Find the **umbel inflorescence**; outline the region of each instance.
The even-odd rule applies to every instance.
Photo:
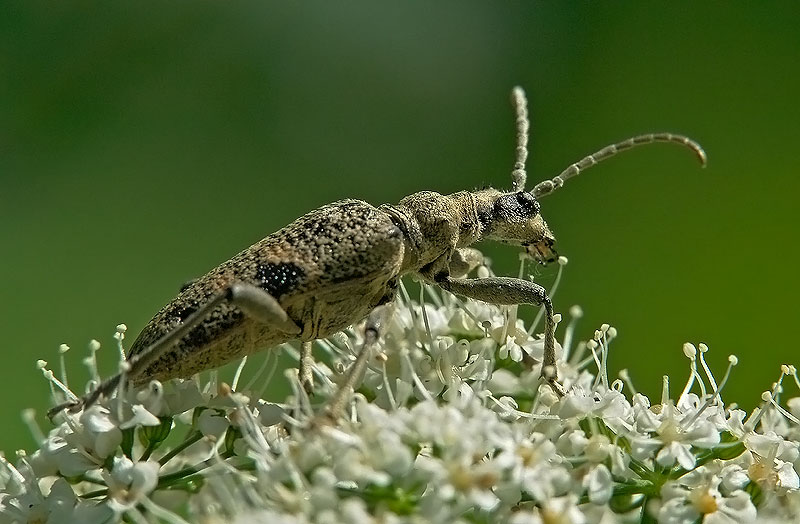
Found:
[[[46,436],[37,427],[30,412],[25,413],[40,447],[0,462],[0,522],[288,522],[292,523],[453,522],[577,523],[602,522],[795,522],[800,512],[799,398],[791,398],[781,407],[784,377],[799,385],[795,368],[784,365],[779,381],[763,396],[761,406],[749,414],[723,402],[721,394],[735,360],[734,356],[719,383],[705,362],[706,346],[684,345],[690,377],[677,387],[664,378],[661,398],[652,400],[637,392],[626,374],[612,381],[605,364],[616,330],[603,324],[588,341],[578,342],[576,326],[581,309],[572,307],[558,350],[558,371],[567,393],[561,398],[539,380],[543,347],[536,321],[526,326],[514,307],[500,307],[458,298],[423,286],[416,302],[404,289],[375,345],[364,344],[364,327],[358,326],[318,344],[329,359],[315,368],[317,390],[309,398],[292,371],[287,373],[293,392],[283,400],[261,398],[275,370],[274,351],[248,383],[239,379],[245,360],[227,385],[215,373],[131,391],[122,384],[117,395],[77,413],[62,412]],[[371,352],[364,373],[358,377],[355,393],[334,409],[330,408],[345,371],[364,347]],[[64,375],[57,379],[42,360],[38,365],[50,382],[55,402],[69,400]],[[100,345],[92,341],[86,362],[90,372],[89,389],[99,382],[95,358]],[[124,326],[117,327],[120,355],[124,355]]]

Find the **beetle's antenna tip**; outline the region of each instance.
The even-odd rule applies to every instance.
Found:
[[[523,191],[525,187],[527,176],[525,167],[528,154],[528,142],[530,125],[527,106],[527,99],[524,91],[520,86],[515,86],[512,90],[512,103],[514,107],[516,116],[516,148],[515,161],[512,173],[512,190],[516,192]]]
[[[576,176],[591,167],[621,152],[643,145],[655,143],[675,143],[686,147],[694,152],[703,168],[707,165],[707,156],[701,145],[687,136],[665,132],[661,133],[653,133],[635,136],[614,144],[609,145],[592,154],[588,155],[579,161],[572,164],[565,169],[557,176],[552,179],[543,181],[536,185],[531,192],[538,198],[551,193],[563,185],[566,180]]]
[[[698,148],[695,151],[697,155],[702,168],[706,168],[708,163],[708,158],[706,153],[702,147],[697,144]]]

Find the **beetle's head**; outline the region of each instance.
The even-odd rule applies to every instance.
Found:
[[[504,193],[494,189],[485,189],[475,193],[478,204],[478,212],[483,238],[517,246],[523,246],[531,257],[543,264],[554,261],[558,256],[554,248],[555,238],[540,213],[540,204],[531,192],[520,191]]]
[[[669,142],[679,144],[693,151],[704,167],[706,163],[706,154],[699,144],[686,136],[670,133],[655,133],[636,136],[605,147],[569,166],[556,177],[537,183],[530,191],[525,190],[527,174],[525,168],[528,152],[529,121],[525,94],[521,88],[515,87],[512,92],[512,100],[516,114],[516,134],[517,140],[516,157],[512,174],[512,192],[502,193],[493,189],[476,192],[479,218],[482,224],[482,237],[506,243],[524,246],[529,254],[541,263],[546,263],[556,259],[557,255],[553,248],[555,238],[540,215],[538,200],[563,186],[564,182],[598,163],[619,153],[641,145],[659,142]]]

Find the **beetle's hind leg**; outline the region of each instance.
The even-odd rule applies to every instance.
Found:
[[[545,325],[544,354],[542,364],[541,376],[552,388],[556,393],[563,396],[564,392],[563,388],[558,382],[555,349],[555,323],[552,303],[544,287],[532,282],[520,279],[507,277],[493,277],[469,279],[455,279],[448,275],[444,275],[433,279],[441,288],[455,294],[493,304],[503,305],[526,304],[541,306],[545,307]]]
[[[202,305],[180,325],[160,338],[154,343],[133,355],[126,361],[127,369],[125,373],[127,379],[135,379],[169,350],[180,340],[207,318],[208,314],[221,304],[227,302],[239,308],[247,315],[256,320],[272,326],[290,335],[299,335],[302,330],[288,315],[275,298],[261,288],[246,283],[236,283],[229,286]],[[48,411],[48,417],[52,418],[62,410],[67,409],[73,412],[92,405],[102,396],[109,396],[120,384],[123,375],[118,374],[101,383],[95,390],[79,399],[62,403]]]

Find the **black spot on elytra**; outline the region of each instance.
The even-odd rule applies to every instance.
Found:
[[[293,263],[267,263],[257,265],[256,278],[258,285],[276,299],[280,299],[281,296],[296,289],[305,276],[305,271],[297,265]]]
[[[190,315],[194,313],[197,309],[195,306],[188,306],[181,309],[178,313],[178,317],[180,318],[181,322],[185,321]]]

